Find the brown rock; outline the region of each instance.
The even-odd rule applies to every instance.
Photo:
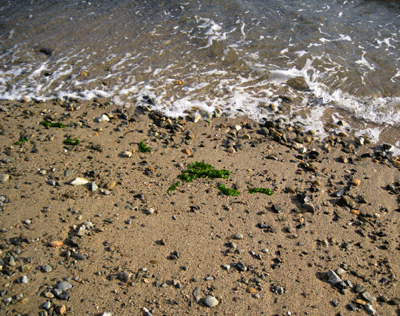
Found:
[[[252,287],[248,287],[250,288],[247,288],[247,292],[251,294],[255,294],[256,293],[256,289]]]

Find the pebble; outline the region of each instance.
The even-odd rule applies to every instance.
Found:
[[[231,266],[228,264],[224,264],[226,265],[222,265],[222,268],[225,270],[229,271]]]
[[[214,307],[218,305],[219,303],[219,302],[215,297],[211,296],[207,296],[204,300],[204,303],[209,307]]]
[[[240,240],[244,238],[243,234],[239,233],[237,233],[233,235],[233,238],[237,240]]]
[[[91,192],[95,192],[98,188],[98,187],[95,182],[91,181],[88,185],[89,185],[89,189]]]
[[[29,280],[27,276],[22,276],[21,279],[21,283],[26,284],[30,283],[29,282]]]
[[[376,300],[376,298],[370,294],[371,293],[364,291],[366,292],[364,292],[361,294],[362,298],[369,302],[372,302]]]
[[[110,121],[110,119],[106,114],[102,114],[100,117],[96,118],[97,123],[98,122],[101,122]]]
[[[273,204],[271,208],[273,212],[278,213],[284,212],[283,211],[283,210],[279,205],[275,204]]]
[[[376,311],[371,304],[366,304],[368,305],[364,305],[366,306],[364,307],[366,311],[369,315],[375,315],[376,313]]]
[[[124,158],[128,158],[132,157],[133,153],[130,151],[125,151],[121,153],[120,156]]]
[[[45,301],[47,302],[43,303],[42,308],[48,310],[49,310],[51,306],[51,302],[49,301]]]
[[[0,174],[0,182],[5,182],[9,180],[9,175],[7,174]]]
[[[84,185],[88,183],[89,181],[87,179],[80,177],[79,177],[75,179],[70,182],[70,184],[75,186],[80,185]]]
[[[343,282],[339,276],[332,270],[329,270],[328,273],[328,282],[335,285],[336,284],[342,282]]]
[[[63,281],[56,284],[55,288],[62,291],[65,291],[73,287],[72,286],[69,282]]]

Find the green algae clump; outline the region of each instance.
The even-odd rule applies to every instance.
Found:
[[[213,179],[218,178],[222,178],[226,179],[229,178],[230,172],[227,170],[222,170],[214,169],[214,167],[209,164],[207,164],[200,162],[194,162],[193,164],[189,165],[188,170],[182,174],[180,176],[181,179],[187,182],[190,182],[198,178],[203,178],[207,177]]]

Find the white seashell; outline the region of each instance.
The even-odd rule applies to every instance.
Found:
[[[105,114],[103,114],[95,120],[98,122],[110,121],[110,118]]]
[[[84,185],[88,183],[89,182],[88,180],[84,178],[79,177],[70,182],[71,185]]]
[[[199,121],[201,118],[202,117],[198,114],[195,114],[193,118],[193,122],[195,123],[199,122]]]
[[[121,157],[129,158],[134,154],[130,151],[125,151],[120,154]]]

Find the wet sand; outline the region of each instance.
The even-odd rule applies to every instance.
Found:
[[[170,119],[142,108],[120,108],[104,100],[87,102],[1,102],[0,154],[0,199],[1,315],[123,315],[341,315],[349,315],[353,308],[366,314],[399,315],[400,233],[399,226],[400,208],[399,203],[400,181],[399,164],[383,144],[363,144],[349,135],[331,135],[330,139],[319,140],[292,127],[268,123],[264,126],[243,118],[231,119],[220,117],[193,122],[193,117]],[[188,183],[179,178],[196,160],[230,172],[229,178],[201,178]],[[227,196],[217,188],[222,184],[241,193],[237,196]],[[275,194],[249,193],[249,188],[269,188]],[[43,126],[43,120],[65,124],[65,128]],[[343,282],[329,281],[329,270],[335,271]],[[84,185],[70,185],[75,178],[83,178],[90,182]],[[215,307],[207,307],[208,296],[217,298]],[[64,144],[64,139],[79,139],[79,145]],[[150,152],[139,152],[140,142],[149,147]],[[166,192],[178,180],[181,184],[171,193]],[[70,289],[55,289],[62,280]],[[111,120],[98,122],[101,114],[106,114]]]

